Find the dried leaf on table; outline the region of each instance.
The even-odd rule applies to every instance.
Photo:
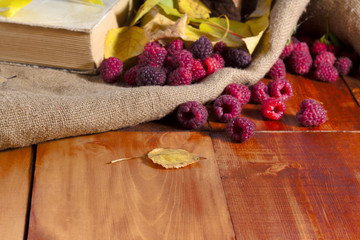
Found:
[[[148,12],[156,5],[158,4],[160,0],[146,0],[140,7],[137,12],[130,25],[134,25]]]
[[[133,57],[138,56],[142,52],[144,47],[148,41],[143,28],[135,26],[131,26],[129,27],[124,27],[112,29],[108,31],[105,42],[105,58],[116,57],[124,61]]]

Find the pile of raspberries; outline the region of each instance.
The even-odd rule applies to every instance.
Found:
[[[349,74],[353,67],[358,61],[358,56],[354,51],[344,50],[341,51],[336,45],[329,43],[327,44],[319,39],[314,40],[308,37],[299,37],[299,39],[293,36],[289,42],[284,48],[281,55],[267,75],[272,79],[276,80],[285,78],[286,72],[286,67],[293,72],[300,75],[311,74],[314,79],[325,82],[335,82],[339,75],[345,76]]]
[[[218,42],[213,46],[211,41],[206,36],[202,36],[185,49],[183,41],[179,39],[176,39],[163,46],[158,42],[150,42],[146,44],[142,53],[138,58],[138,63],[127,71],[124,75],[123,79],[129,85],[135,86],[166,85],[176,86],[183,85],[189,85],[193,83],[199,82],[209,75],[225,67],[246,68],[251,62],[251,54],[240,48],[228,48],[224,42]],[[100,69],[100,73],[104,81],[108,83],[113,83],[121,79],[123,65],[120,59],[114,57],[110,57],[102,62]]]

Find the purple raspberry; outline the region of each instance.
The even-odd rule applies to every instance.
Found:
[[[168,55],[173,55],[174,53],[183,49],[183,43],[181,39],[176,39],[174,40],[169,43],[165,45],[165,49],[167,50]]]
[[[243,106],[249,102],[251,95],[251,91],[244,85],[235,83],[231,83],[233,84],[230,84],[224,89],[223,94],[227,95],[231,95],[236,98],[240,102],[241,106]]]
[[[263,82],[259,81],[257,83],[251,86],[250,86],[249,90],[251,91],[251,96],[250,100],[252,103],[259,104],[269,98],[268,90],[268,86]]]
[[[256,126],[254,122],[247,118],[241,117],[237,117],[233,118],[228,122],[226,126],[226,130],[227,134],[231,137],[231,139],[235,141],[244,142],[248,140],[254,135]]]
[[[203,60],[206,58],[211,56],[212,54],[212,49],[213,47],[211,41],[205,36],[201,36],[199,39],[194,42],[188,47],[188,51],[192,53],[193,57],[198,59]]]
[[[196,101],[189,101],[180,105],[177,111],[177,118],[179,122],[184,128],[189,129],[196,129],[202,126],[206,123],[208,116],[207,108],[200,103]]]
[[[240,68],[238,69],[243,69],[250,65],[252,59],[250,54],[244,50],[240,48],[231,48],[226,52],[225,59],[225,65],[229,67]]]
[[[214,46],[213,50],[215,54],[220,54],[218,55],[224,56],[228,48],[227,49],[227,44],[225,42],[221,41],[219,42],[217,42]]]
[[[121,60],[115,57],[109,57],[111,58],[104,59],[101,64],[100,69],[100,73],[104,82],[109,83],[113,83],[117,81],[120,77],[122,73],[123,68],[123,64]]]
[[[320,103],[315,100],[311,99],[304,99],[300,104],[300,109],[297,113],[296,115],[297,119],[302,125],[307,126],[318,126],[326,122],[327,118],[327,114],[326,110],[322,107]]]
[[[167,84],[172,86],[189,85],[191,84],[192,78],[192,71],[182,67],[180,68],[178,68],[173,71],[168,75]]]
[[[124,75],[124,80],[127,84],[132,85],[136,85],[136,78],[138,71],[141,67],[138,65],[136,65],[134,66],[127,71]]]
[[[277,81],[272,81],[268,83],[268,89],[269,95],[270,97],[279,98],[283,100],[283,101],[287,101],[293,94],[292,86],[291,86],[290,82],[289,82],[285,80],[275,80]]]
[[[162,68],[150,66],[140,67],[136,76],[136,82],[137,86],[159,85],[164,85],[166,80],[166,74],[165,72]]]
[[[234,97],[230,95],[220,95],[215,101],[213,105],[213,109],[216,117],[220,122],[228,122],[233,118],[240,114],[242,109],[241,106],[240,102]]]

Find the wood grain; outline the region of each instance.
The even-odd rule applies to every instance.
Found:
[[[245,105],[240,116],[246,117],[251,119],[255,122],[257,131],[262,131],[267,130],[274,131],[279,130],[306,131],[310,129],[315,130],[330,130],[334,131],[339,130],[360,130],[360,109],[357,105],[343,80],[340,77],[336,82],[332,83],[321,82],[300,76],[287,74],[287,78],[291,84],[293,89],[294,95],[290,100],[286,102],[286,110],[284,116],[278,121],[269,120],[263,117],[260,110],[262,105],[256,104],[249,104]],[[304,127],[300,125],[296,118],[296,114],[299,110],[299,106],[302,100],[307,98],[312,98],[322,103],[328,114],[328,121],[320,126],[312,128]],[[213,114],[210,114],[210,126],[213,131],[223,131],[226,124],[217,122]],[[271,80],[268,79],[262,79],[266,84]]]
[[[346,83],[349,87],[355,100],[356,100],[359,106],[360,106],[360,77],[358,76],[359,77],[348,76],[344,76],[343,78]]]
[[[360,150],[358,146],[360,139],[360,133],[293,132],[289,133],[256,133],[252,139],[242,144],[230,142],[222,132],[212,133],[216,156],[237,238],[242,239],[360,239]]]
[[[28,197],[30,186],[32,158],[32,148],[24,148],[17,150],[12,150],[0,152],[0,227],[0,239],[8,240],[24,240],[24,233],[25,229],[28,203]]]
[[[166,239],[234,239],[234,234],[214,154],[210,137],[204,133],[192,132],[111,132],[103,134],[73,138],[45,143],[38,146],[29,229],[29,240],[46,239]],[[109,165],[109,161],[122,157],[141,156],[155,147],[181,148],[208,158],[185,168],[174,170],[166,170],[154,164],[144,157]]]

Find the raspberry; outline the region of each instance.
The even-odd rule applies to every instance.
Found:
[[[319,104],[316,100],[310,99],[304,99],[300,104],[300,109],[297,113],[296,115],[297,119],[302,125],[307,126],[318,126],[321,124],[325,123],[327,119],[326,110],[322,107],[320,103]]]
[[[268,91],[268,86],[263,82],[260,81],[255,84],[251,86],[250,85],[251,96],[250,101],[253,103],[261,103],[267,99],[269,98]]]
[[[203,60],[206,58],[211,56],[212,52],[212,47],[213,47],[211,42],[207,37],[203,36],[200,37],[200,38],[193,43],[188,47],[188,51],[189,51],[192,53],[193,57],[198,59]]]
[[[104,82],[111,83],[113,83],[117,81],[120,77],[122,73],[123,68],[123,64],[121,60],[115,57],[109,57],[111,58],[104,59],[100,67],[100,73]]]
[[[285,59],[289,57],[294,49],[294,44],[290,41],[291,42],[286,45],[285,46],[280,56],[280,58],[284,60]]]
[[[308,73],[312,65],[312,58],[309,52],[304,51],[294,50],[291,55],[289,63],[294,72],[301,75]]]
[[[234,97],[230,95],[220,95],[215,101],[213,105],[213,107],[215,114],[216,118],[221,122],[228,122],[233,118],[240,114],[242,109],[241,106],[240,102]]]
[[[315,40],[312,45],[311,48],[311,52],[313,56],[315,56],[322,52],[323,52],[327,51],[327,47],[325,43],[320,42],[319,40]]]
[[[192,78],[192,71],[182,67],[176,69],[170,73],[167,80],[167,84],[172,86],[189,85],[191,84]]]
[[[206,108],[200,103],[196,101],[189,101],[180,105],[177,111],[177,118],[179,122],[184,128],[189,129],[196,129],[202,126],[206,123],[208,117],[208,113]]]
[[[350,51],[344,50],[341,52],[341,57],[346,57],[350,58],[351,62],[352,60],[353,65],[357,65],[355,64],[357,63],[359,58],[358,54],[354,51]]]
[[[247,118],[241,117],[235,117],[228,122],[226,126],[226,130],[227,134],[232,138],[230,139],[241,142],[244,142],[248,140],[254,135],[256,126],[254,122]]]
[[[301,36],[297,38],[299,39],[298,40],[301,42],[305,42],[309,47],[311,47],[314,41],[314,39],[308,36]]]
[[[193,58],[192,54],[188,51],[184,49],[185,50],[178,51],[173,54],[171,58],[171,64],[174,69],[176,68],[183,67],[189,70],[191,70],[193,65]]]
[[[219,55],[224,56],[227,50],[227,46],[225,42],[221,41],[219,42],[217,42],[214,46],[213,50],[215,54],[221,54]]]
[[[338,76],[338,72],[335,67],[325,63],[321,63],[316,69],[314,73],[314,75],[315,79],[326,82],[334,82],[337,80]]]
[[[275,98],[271,97],[269,98],[263,102],[262,106],[261,111],[264,117],[265,117],[272,120],[278,120],[283,116],[285,109],[285,103],[279,98]]]
[[[293,94],[292,86],[291,85],[288,81],[284,80],[275,80],[277,81],[273,81],[269,82],[268,86],[268,90],[269,94],[270,97],[279,98],[284,101],[287,101]]]
[[[326,63],[330,65],[333,65],[336,59],[333,53],[327,51],[319,53],[315,58],[313,64],[316,69],[321,63]]]
[[[337,59],[334,65],[334,66],[337,70],[339,74],[340,75],[344,76],[348,75],[352,67],[352,61],[347,57],[341,57]]]
[[[167,53],[166,49],[159,44],[155,42],[150,42],[145,45],[143,53],[139,56],[139,63],[137,63],[141,66],[145,66],[162,67],[164,63]]]
[[[205,70],[203,65],[201,61],[197,59],[193,59],[192,76],[192,82],[197,82],[201,80],[205,77],[206,77],[206,70]]]
[[[292,36],[291,39],[292,42],[296,45],[300,43],[302,41],[299,40],[297,40],[299,39],[294,36]]]
[[[221,64],[222,68],[225,66],[225,61],[222,56],[218,54],[214,54],[213,57],[214,58]]]
[[[225,59],[226,66],[231,67],[243,69],[247,67],[251,62],[252,59],[250,54],[244,50],[243,50],[239,48],[231,48],[226,52]]]
[[[337,46],[333,44],[328,44],[330,45],[326,45],[327,51],[333,53],[336,57],[339,56],[340,51],[338,47]]]
[[[203,61],[204,69],[206,70],[206,74],[209,75],[223,68],[222,64],[219,62],[213,57],[208,57]]]
[[[138,72],[136,76],[136,82],[137,86],[156,85],[164,85],[164,84],[166,80],[166,74],[164,70],[158,67],[148,66],[143,67],[139,68]]]
[[[284,63],[282,59],[280,58],[279,58],[272,67],[267,74],[271,79],[276,80],[282,79],[286,79],[286,68]]]
[[[223,94],[230,95],[231,95],[236,98],[240,102],[241,106],[243,106],[249,102],[251,95],[251,91],[244,85],[235,83],[231,83],[233,84],[230,84],[224,89]]]
[[[168,54],[171,55],[175,54],[174,53],[183,49],[183,44],[182,40],[178,39],[176,39],[174,40],[169,43],[165,45],[165,49],[166,49]]]
[[[310,51],[308,46],[305,42],[301,42],[295,45],[294,46],[294,51],[304,51],[309,53],[310,55]]]
[[[132,85],[136,85],[136,78],[138,70],[141,68],[139,65],[135,65],[137,66],[134,66],[127,71],[124,75],[124,80],[127,84]]]

